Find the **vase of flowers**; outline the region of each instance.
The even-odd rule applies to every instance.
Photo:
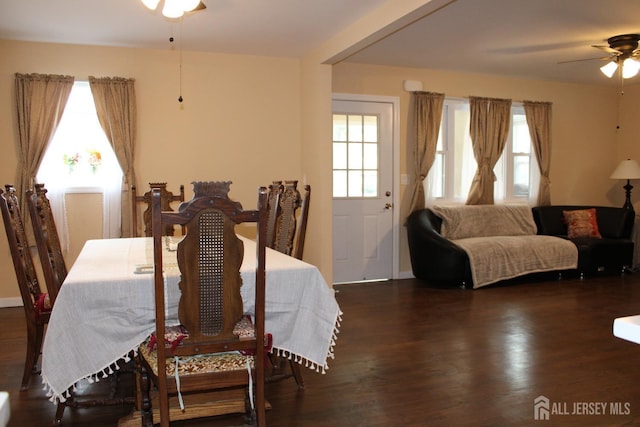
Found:
[[[93,174],[94,173],[95,173],[97,169],[101,164],[102,163],[101,154],[99,151],[95,150],[88,150],[88,157],[87,161],[90,166],[91,166]]]
[[[80,157],[78,153],[74,153],[76,154],[65,154],[63,160],[65,164],[69,167],[69,173],[73,173],[74,166],[78,164],[80,160]]]

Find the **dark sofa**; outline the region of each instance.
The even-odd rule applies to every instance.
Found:
[[[567,238],[567,228],[563,218],[563,210],[573,210],[595,208],[598,227],[602,238],[585,237],[569,239],[578,247],[578,270],[581,275],[591,275],[599,271],[622,272],[632,267],[634,246],[632,235],[635,218],[635,212],[626,208],[591,206],[554,205],[556,206],[540,206],[531,208],[538,230],[538,234],[552,235]]]
[[[472,286],[472,275],[468,256],[463,249],[451,241],[440,235],[442,220],[429,209],[422,209],[412,213],[408,218],[406,224],[412,269],[415,277],[433,282],[460,285],[467,287]]]
[[[469,259],[465,250],[440,234],[442,224],[442,220],[428,208],[413,212],[407,219],[406,224],[413,276],[430,282],[472,288],[473,282]],[[634,245],[632,235],[635,216],[633,211],[622,208],[595,206],[597,220],[602,239],[592,238],[570,239],[578,247],[578,272],[581,276],[593,274],[603,270],[621,272],[632,266]],[[532,208],[533,217],[537,227],[537,233],[567,238],[567,228],[563,219],[563,210],[586,209],[594,206],[547,206]]]

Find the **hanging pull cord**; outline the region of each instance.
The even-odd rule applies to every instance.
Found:
[[[182,24],[183,20],[181,18],[180,22],[180,26],[179,31],[180,35],[179,46],[179,95],[178,100],[181,104],[183,102],[183,98],[181,94],[182,92]]]

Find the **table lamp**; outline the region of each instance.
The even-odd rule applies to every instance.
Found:
[[[627,159],[622,161],[613,172],[610,177],[612,179],[626,179],[627,181],[626,185],[623,187],[626,192],[626,199],[623,208],[629,209],[633,211],[634,209],[630,199],[631,190],[633,187],[630,183],[630,179],[640,179],[640,165],[636,161],[631,159]]]

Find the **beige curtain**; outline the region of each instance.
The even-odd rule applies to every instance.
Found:
[[[533,147],[539,167],[540,173],[540,182],[537,200],[537,205],[542,206],[547,206],[551,204],[550,195],[550,182],[549,175],[550,171],[551,149],[551,136],[552,104],[548,102],[540,102],[524,101],[523,103],[527,122]]]
[[[15,187],[18,193],[22,212],[27,212],[26,205],[25,191],[33,186],[37,172],[47,147],[52,139],[63,113],[66,104],[73,86],[74,77],[70,76],[34,74],[25,74],[15,73],[15,95],[17,112],[18,142],[18,161]],[[28,216],[24,219],[29,223]]]
[[[410,127],[412,133],[414,157],[414,175],[411,201],[410,206],[410,213],[425,207],[424,181],[435,159],[436,149],[442,114],[444,99],[444,94],[440,93],[424,92],[414,92],[412,98],[412,110],[411,119],[413,122]]]
[[[129,195],[129,188],[135,183],[134,160],[134,155],[136,131],[136,101],[134,87],[135,80],[117,77],[111,78],[97,78],[89,76],[89,81],[97,112],[99,121],[114,151],[123,172],[123,185],[121,195],[121,233],[123,237],[131,236],[131,201]]]
[[[501,155],[506,142],[510,126],[510,116],[511,100],[470,97],[470,135],[472,142],[474,154],[477,164],[477,170],[472,183],[466,203],[467,205],[494,204],[494,183],[496,179],[493,169]]]

